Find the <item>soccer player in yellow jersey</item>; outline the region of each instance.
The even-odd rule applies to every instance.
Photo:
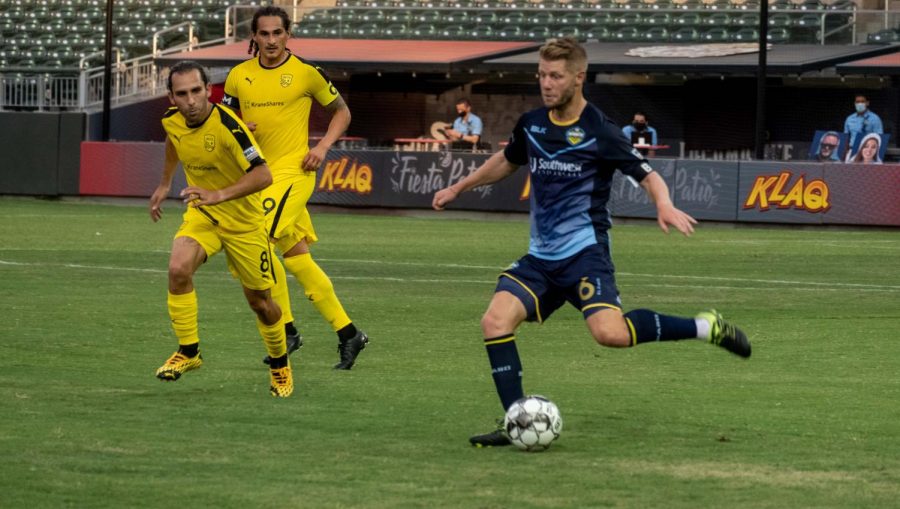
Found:
[[[293,381],[287,350],[281,310],[271,297],[273,278],[271,267],[272,255],[261,207],[260,191],[272,183],[271,173],[251,133],[234,113],[209,101],[210,87],[205,69],[194,61],[182,61],[172,67],[168,80],[169,97],[174,107],[169,109],[161,122],[167,134],[163,176],[150,201],[150,217],[156,223],[162,216],[161,205],[168,195],[177,163],[181,161],[188,185],[180,194],[188,205],[172,245],[168,271],[168,309],[174,331],[179,341],[179,349],[155,373],[163,381],[176,381],[182,374],[202,366],[197,322],[198,306],[192,276],[208,258],[221,251],[225,252],[230,270],[241,282],[246,299],[257,317],[257,325],[270,357],[270,393],[277,397],[287,397],[293,392]]]
[[[309,247],[317,238],[306,206],[315,186],[316,171],[325,158],[329,149],[348,128],[351,116],[349,109],[322,69],[292,54],[286,47],[290,34],[291,20],[284,10],[276,6],[267,6],[256,11],[252,19],[250,50],[256,57],[234,67],[227,76],[222,103],[240,112],[266,154],[274,179],[273,185],[263,191],[262,207],[265,211],[268,231],[284,259],[284,265],[297,279],[316,308],[337,334],[340,359],[334,369],[351,369],[359,353],[368,344],[368,335],[354,326],[336,295],[331,280],[312,258]],[[276,281],[273,296],[285,314],[289,354],[302,344],[293,326],[290,305],[283,267],[273,258]],[[310,111],[314,99],[332,115],[326,134],[316,146],[310,149],[308,145],[308,130]]]

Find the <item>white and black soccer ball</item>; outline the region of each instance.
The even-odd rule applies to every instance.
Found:
[[[546,450],[558,438],[561,431],[563,422],[558,407],[547,398],[537,395],[530,395],[515,401],[508,410],[504,419],[504,428],[512,444],[522,450],[536,452]]]

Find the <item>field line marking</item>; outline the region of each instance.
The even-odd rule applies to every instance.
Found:
[[[837,283],[811,282],[784,280],[775,280],[705,276],[696,276],[661,274],[653,274],[618,272],[617,275],[631,277],[663,278],[674,279],[744,283],[776,284],[797,286],[809,286],[811,290],[825,289],[848,288],[863,290],[882,291],[892,292],[900,290],[900,286],[894,285],[881,285],[850,283]],[[84,269],[142,272],[166,274],[168,270],[115,266],[105,266],[64,263],[56,264],[17,262],[5,260],[0,260],[0,265],[27,266],[53,266]],[[445,279],[416,279],[386,276],[329,276],[333,279],[356,280],[378,280],[398,282],[435,283],[450,283],[455,282],[464,283],[493,284],[495,280]],[[368,259],[367,263],[378,263],[388,265],[420,265],[450,268],[471,268],[488,269],[500,271],[497,267],[472,266],[456,264],[433,264],[413,262],[385,262]],[[754,288],[704,285],[697,287],[706,288],[733,289],[769,289],[767,288]],[[320,259],[320,261],[347,262],[356,262],[360,260],[338,259]],[[640,286],[676,287],[684,285],[667,285],[661,283],[650,285],[644,284]]]

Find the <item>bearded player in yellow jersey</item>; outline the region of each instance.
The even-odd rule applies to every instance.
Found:
[[[167,134],[163,176],[150,201],[150,218],[156,223],[162,216],[161,205],[168,195],[178,162],[182,164],[188,185],[180,194],[188,205],[172,245],[168,271],[168,309],[174,331],[179,341],[179,349],[155,373],[163,381],[176,381],[186,372],[199,368],[203,364],[199,349],[197,297],[193,286],[193,275],[206,260],[220,251],[224,251],[231,271],[241,282],[246,299],[257,317],[257,325],[270,357],[270,393],[277,397],[288,397],[294,390],[281,311],[269,292],[274,283],[271,271],[272,253],[261,208],[260,191],[272,182],[271,173],[252,135],[234,112],[209,102],[210,88],[205,70],[194,61],[182,61],[171,67],[168,79],[169,99],[175,107],[169,109],[161,122]]]
[[[290,34],[291,20],[284,10],[276,6],[267,6],[256,11],[252,19],[250,51],[255,57],[234,67],[227,76],[222,103],[238,111],[265,152],[275,182],[263,192],[262,205],[266,215],[268,232],[284,259],[284,266],[295,276],[318,311],[338,335],[338,351],[341,357],[334,369],[351,369],[359,353],[368,344],[368,335],[354,326],[336,295],[332,282],[310,255],[309,245],[318,241],[306,205],[314,189],[316,172],[330,148],[348,128],[351,117],[349,109],[322,69],[292,54],[286,47]],[[284,311],[289,353],[302,346],[302,340],[294,327],[284,269],[277,259],[273,259],[276,281],[272,296]],[[313,100],[327,109],[331,118],[326,134],[316,146],[310,149],[308,145],[309,118]],[[263,361],[269,365],[272,359],[268,357]]]

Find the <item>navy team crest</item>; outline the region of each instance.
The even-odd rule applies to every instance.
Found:
[[[576,126],[569,129],[565,133],[567,141],[572,145],[576,145],[580,143],[584,140],[585,134],[584,130],[581,128]]]
[[[282,74],[280,77],[280,83],[282,87],[286,88],[290,86],[291,85],[293,76],[290,74]]]
[[[206,151],[211,152],[215,149],[216,143],[216,139],[214,135],[208,134],[204,136],[204,147]]]

